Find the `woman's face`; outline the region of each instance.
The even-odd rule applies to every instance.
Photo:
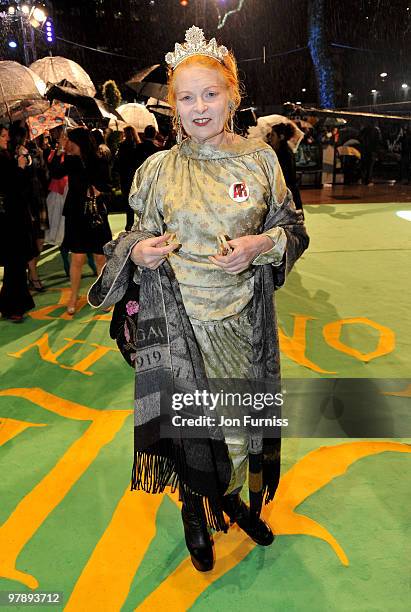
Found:
[[[67,139],[65,147],[66,153],[69,155],[75,155],[80,156],[81,152],[80,147],[69,139]]]
[[[180,67],[176,76],[175,85],[177,108],[184,130],[195,142],[202,143],[219,144],[224,141],[224,125],[229,115],[229,91],[224,78],[218,70],[192,65],[185,67]]]
[[[9,140],[9,133],[7,129],[6,128],[2,128],[0,132],[0,149],[7,149]]]

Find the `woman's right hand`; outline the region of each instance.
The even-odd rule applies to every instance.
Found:
[[[171,236],[171,234],[167,233],[161,236],[150,238],[140,241],[134,246],[131,252],[131,259],[136,265],[148,268],[152,270],[156,269],[164,262],[167,255],[171,252],[180,247],[179,243],[174,242],[166,246],[166,243]]]

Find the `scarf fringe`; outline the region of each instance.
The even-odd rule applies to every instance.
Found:
[[[176,490],[178,482],[178,476],[175,470],[175,463],[172,458],[136,450],[132,469],[131,484],[131,490],[143,490],[149,493],[159,493],[163,492],[166,486],[170,485],[173,493]]]
[[[264,501],[265,506],[266,505],[271,502],[274,498],[277,487],[277,483],[271,483],[266,485],[265,485],[262,491],[262,497]]]
[[[222,531],[226,533],[228,530],[228,525],[225,520],[222,508],[222,501],[217,499],[212,499],[206,496],[201,495],[194,491],[184,483],[183,475],[179,475],[174,458],[167,457],[143,451],[136,451],[132,470],[131,485],[131,490],[143,490],[148,493],[162,493],[168,485],[173,493],[179,485],[179,499],[184,502],[190,512],[194,512],[199,517],[206,517],[208,527],[217,531]]]
[[[216,531],[222,531],[226,534],[229,526],[224,517],[221,500],[213,499],[206,496],[203,496],[191,490],[188,486],[181,483],[180,486],[180,499],[183,500],[188,511],[194,513],[201,518],[205,516],[207,524],[207,526]]]

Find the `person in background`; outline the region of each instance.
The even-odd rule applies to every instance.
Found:
[[[141,163],[137,147],[141,145],[141,141],[136,129],[133,126],[129,125],[124,128],[124,139],[119,146],[115,161],[115,170],[119,173],[121,190],[123,197],[126,201],[127,210],[126,215],[126,223],[125,230],[129,231],[132,227],[134,223],[134,211],[128,205],[128,197],[134,175],[137,168]]]
[[[70,254],[68,250],[62,246],[64,238],[65,220],[63,213],[64,205],[68,189],[68,178],[65,176],[60,178],[51,178],[48,188],[47,204],[49,223],[49,228],[45,233],[45,241],[50,244],[56,245],[60,247],[60,251],[66,276],[70,277]],[[55,146],[49,152],[47,159],[48,166],[50,166],[59,148],[59,142],[64,132],[64,128],[59,126],[55,131]],[[94,277],[98,275],[93,255],[93,253],[87,253],[87,261]],[[60,152],[59,159],[61,164],[64,162],[64,153]]]
[[[53,178],[61,178],[68,175],[68,190],[63,212],[65,219],[65,235],[62,247],[71,252],[70,274],[71,286],[71,293],[67,307],[68,315],[74,315],[80,286],[82,269],[88,252],[93,253],[99,274],[105,262],[102,246],[111,240],[112,236],[104,203],[104,197],[109,194],[111,189],[109,168],[106,160],[97,156],[93,141],[88,130],[84,128],[75,128],[67,132],[67,138],[62,137],[59,150],[52,161],[51,168]],[[98,210],[102,222],[95,227],[85,209],[86,198],[96,196]],[[61,156],[64,152],[65,157],[62,163]]]
[[[294,153],[287,143],[294,134],[295,130],[292,124],[287,122],[274,125],[271,132],[268,137],[268,142],[275,151],[283,173],[286,184],[291,191],[296,209],[302,210],[303,208],[296,173],[296,165]]]
[[[97,156],[101,158],[106,159],[109,164],[111,164],[112,156],[111,150],[107,145],[105,141],[104,135],[102,130],[95,128],[90,131],[90,135],[94,143],[96,148],[96,152]]]
[[[60,178],[51,178],[48,188],[49,192],[47,198],[47,203],[49,223],[49,228],[45,234],[45,240],[47,243],[60,246],[64,238],[64,218],[62,213],[68,188],[68,178],[65,176]],[[48,165],[51,165],[58,149],[58,145],[48,153],[47,161]],[[64,267],[67,275],[69,275],[69,270],[68,251],[64,257],[62,253]],[[60,155],[60,163],[64,163],[64,154]]]
[[[381,146],[382,142],[381,132],[376,123],[374,123],[364,127],[361,131],[359,137],[361,144],[361,159],[362,181],[364,185],[372,184],[373,171],[378,151]]]
[[[154,126],[150,125],[144,129],[143,136],[143,140],[138,147],[138,156],[140,161],[139,165],[141,165],[147,158],[160,150],[156,143],[157,132]]]
[[[6,127],[0,125],[0,174],[1,178],[0,191],[0,262],[4,267],[3,284],[0,293],[0,311],[3,317],[15,323],[23,322],[25,313],[34,308],[35,304],[29,291],[26,271],[28,262],[34,258],[38,253],[34,237],[32,221],[29,206],[30,184],[27,168],[30,158],[27,151],[23,152],[24,147],[17,153],[17,157],[8,151],[9,132]]]
[[[47,155],[47,139],[45,144],[43,135],[26,144],[32,159],[32,163],[29,169],[29,173],[31,186],[31,194],[30,207],[32,215],[35,238],[39,255],[31,260],[28,265],[29,288],[42,293],[46,290],[38,275],[37,264],[44,245],[45,232],[49,227],[47,207],[48,179],[48,175],[47,158],[44,157],[44,151]]]

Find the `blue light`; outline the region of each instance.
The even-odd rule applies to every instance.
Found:
[[[17,43],[14,41],[10,41],[8,44],[9,47],[14,49],[15,48],[17,47]]]
[[[45,32],[47,43],[53,43],[54,41],[54,31],[53,22],[51,18],[48,18],[45,25],[46,26],[46,30]]]

